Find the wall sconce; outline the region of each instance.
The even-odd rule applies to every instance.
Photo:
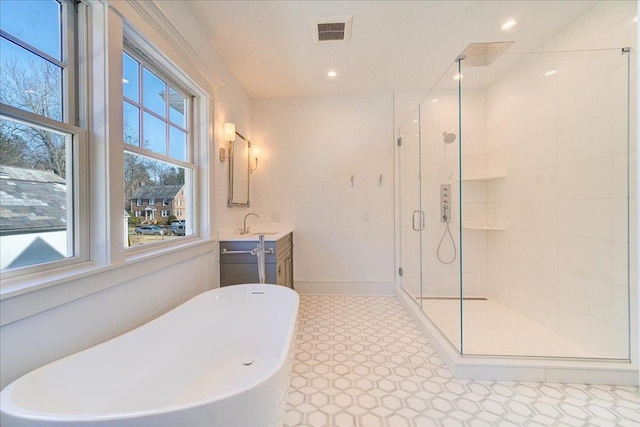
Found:
[[[236,137],[236,132],[234,123],[224,123],[224,139],[229,142],[230,147]],[[220,161],[224,162],[230,157],[226,155],[226,151],[224,147],[221,147],[219,150]]]
[[[251,150],[250,155],[251,158],[255,159],[255,166],[251,165],[250,166],[250,172],[253,173],[258,167],[258,160],[260,156],[261,151],[261,147],[259,145],[251,144],[250,149]]]

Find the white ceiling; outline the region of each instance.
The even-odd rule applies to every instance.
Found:
[[[185,5],[202,25],[209,29],[214,48],[251,97],[256,98],[286,97],[344,93],[414,91],[429,89],[468,44],[474,42],[516,41],[508,53],[533,51],[594,5],[596,1],[572,1],[184,1]],[[352,39],[350,43],[315,44],[312,35],[312,17],[353,15]],[[502,31],[499,26],[509,18],[516,18],[519,26],[509,31]],[[338,71],[338,77],[331,79],[325,74],[331,69]]]

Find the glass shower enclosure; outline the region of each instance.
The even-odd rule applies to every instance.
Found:
[[[476,49],[460,56],[398,127],[398,221],[399,264],[402,268],[401,286],[460,354],[630,360],[631,294],[638,292],[631,282],[630,231],[635,228],[635,148],[629,145],[630,60],[625,49],[612,49],[508,54]]]

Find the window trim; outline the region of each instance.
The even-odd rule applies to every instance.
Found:
[[[2,36],[19,47],[28,51],[61,68],[62,72],[62,120],[59,121],[8,105],[0,103],[0,113],[4,116],[31,126],[39,127],[71,135],[71,140],[67,147],[67,173],[65,179],[67,183],[68,221],[72,224],[67,230],[71,237],[68,242],[72,255],[61,260],[49,261],[12,269],[2,270],[2,283],[0,287],[0,295],[4,295],[4,288],[25,277],[71,267],[86,262],[90,259],[89,212],[88,130],[86,128],[87,104],[83,103],[87,98],[87,80],[86,73],[79,73],[77,68],[81,64],[76,58],[82,53],[86,53],[86,46],[83,39],[86,35],[86,20],[87,14],[86,5],[72,0],[56,0],[61,6],[60,20],[62,61],[56,59],[16,37],[2,31]]]
[[[206,160],[200,157],[202,151],[200,147],[203,136],[197,127],[202,125],[203,113],[208,112],[208,105],[201,100],[208,99],[206,93],[195,84],[171,61],[167,60],[165,56],[146,42],[129,27],[125,25],[121,55],[125,53],[140,64],[139,83],[139,102],[137,103],[121,94],[120,109],[127,102],[139,109],[139,125],[141,130],[144,126],[142,117],[145,112],[149,113],[160,119],[156,114],[142,105],[142,68],[146,68],[164,81],[167,87],[175,90],[187,99],[187,107],[185,111],[185,119],[186,127],[182,128],[172,123],[169,114],[169,103],[167,102],[167,118],[161,118],[167,127],[167,133],[172,126],[187,133],[187,140],[185,156],[187,160],[183,161],[169,156],[126,143],[122,137],[122,148],[124,154],[128,153],[175,165],[185,169],[185,198],[189,201],[186,208],[188,213],[186,218],[191,225],[185,236],[177,240],[168,240],[148,243],[138,246],[125,247],[125,260],[142,254],[165,249],[191,239],[202,239],[200,228],[200,219],[203,213],[199,210],[207,205],[198,200],[202,193],[200,189],[200,176],[206,164]],[[140,143],[144,138],[141,133]]]
[[[1,104],[1,115],[25,124],[71,135],[70,146],[65,148],[70,152],[68,156],[70,163],[67,167],[67,174],[65,178],[68,190],[71,182],[71,191],[67,191],[67,202],[69,207],[68,218],[73,222],[70,230],[72,237],[69,242],[72,247],[73,255],[60,260],[50,261],[2,271],[3,282],[7,279],[12,279],[31,274],[50,270],[60,267],[65,267],[87,261],[88,257],[88,183],[88,177],[87,158],[88,154],[87,131],[71,124],[59,122],[33,113],[3,104]]]

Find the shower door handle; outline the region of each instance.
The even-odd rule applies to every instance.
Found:
[[[423,211],[419,210],[415,210],[413,213],[412,220],[412,227],[414,231],[420,231],[424,230],[425,222],[425,216]],[[419,216],[419,224],[417,228],[416,227],[416,214],[420,215]]]

